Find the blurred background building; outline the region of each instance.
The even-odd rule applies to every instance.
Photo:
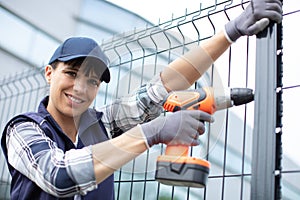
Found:
[[[110,85],[104,85],[100,91],[94,106],[98,107],[114,99],[131,91],[139,85],[148,80],[177,55],[184,52],[192,46],[208,38],[221,29],[228,20],[227,15],[232,18],[240,11],[242,6],[234,8],[241,1],[216,1],[210,0],[200,1],[141,1],[133,0],[123,1],[113,0],[109,1],[93,0],[54,0],[50,1],[42,0],[36,1],[0,0],[0,58],[1,62],[0,79],[0,123],[1,131],[8,119],[17,113],[35,109],[39,101],[47,92],[47,87],[43,78],[43,68],[58,45],[64,40],[72,36],[85,36],[92,37],[101,44],[111,59],[111,69],[113,76]],[[136,160],[131,162],[115,173],[116,189],[116,199],[200,199],[250,199],[250,193],[252,138],[254,110],[254,103],[215,114],[219,122],[209,127],[211,135],[203,140],[203,146],[192,149],[196,156],[205,157],[209,151],[208,159],[212,164],[209,182],[207,189],[191,189],[174,187],[158,184],[154,179],[155,159],[161,152],[163,147],[157,145]],[[300,199],[300,188],[297,183],[300,177],[300,160],[298,155],[300,150],[296,113],[300,110],[297,104],[300,100],[300,94],[298,74],[299,70],[296,62],[299,30],[294,28],[300,16],[300,3],[296,0],[284,1],[283,39],[284,54],[283,139],[282,180],[282,193],[283,199]],[[241,39],[214,64],[217,71],[210,71],[199,80],[197,87],[212,81],[212,74],[220,79],[221,85],[233,87],[248,87],[255,88],[254,74],[255,37]],[[0,199],[9,199],[10,177],[1,151],[0,158]],[[167,28],[170,32],[159,32]],[[183,39],[186,46],[182,47]],[[249,63],[243,62],[249,58]],[[223,11],[230,7],[227,12]]]

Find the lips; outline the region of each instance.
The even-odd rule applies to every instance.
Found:
[[[66,94],[67,98],[73,103],[78,104],[80,104],[84,102],[85,101],[77,97],[72,96],[74,95]]]

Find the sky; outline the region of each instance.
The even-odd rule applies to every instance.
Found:
[[[202,7],[206,7],[209,5],[213,5],[215,1],[213,0],[207,0],[203,1],[195,0],[153,0],[149,1],[131,0],[123,1],[125,0],[106,0],[108,1],[118,5],[134,12],[155,24],[157,24],[159,20],[162,22],[166,21],[171,19],[173,13],[173,17],[185,15],[184,14],[186,9],[189,11],[194,11],[200,8],[200,2]]]

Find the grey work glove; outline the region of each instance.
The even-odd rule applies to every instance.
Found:
[[[240,36],[246,35],[251,36],[256,34],[263,30],[269,24],[270,20],[275,22],[280,23],[282,19],[282,2],[279,0],[251,0],[250,4],[246,8],[238,17],[228,22],[225,26],[225,30],[227,35],[232,42],[236,41]]]
[[[210,114],[199,110],[184,110],[182,111],[178,111],[169,115],[165,116],[161,116],[147,123],[140,125],[148,143],[149,147],[159,143],[170,144],[176,145],[179,144],[191,146],[199,145],[200,143],[198,139],[199,135],[205,133],[205,128],[204,121],[212,122],[212,118]]]

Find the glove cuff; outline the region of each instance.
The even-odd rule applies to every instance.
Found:
[[[149,146],[149,142],[143,130],[143,129],[139,123],[137,126],[139,128],[145,143],[147,147],[148,150],[152,145],[150,144]]]
[[[236,41],[232,41],[230,37],[229,37],[225,28],[223,30],[224,35],[228,42],[232,44],[233,43]]]
[[[225,23],[225,36],[228,40],[228,41],[232,43],[236,41],[240,36],[241,38],[241,34],[236,27],[235,24],[234,19],[233,21],[229,21],[226,25]]]

